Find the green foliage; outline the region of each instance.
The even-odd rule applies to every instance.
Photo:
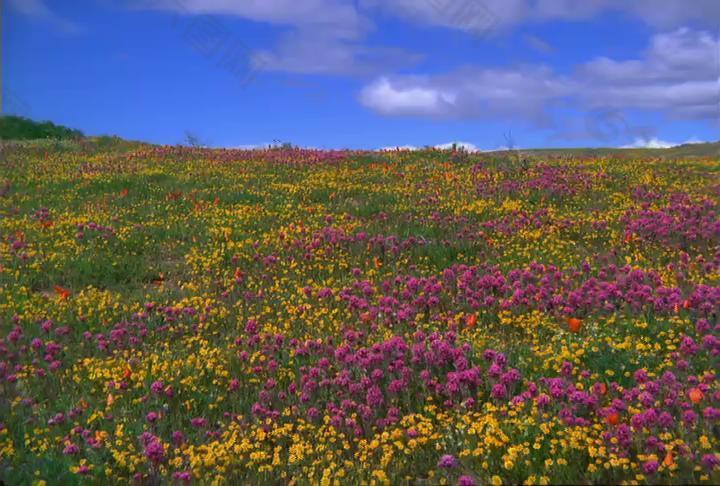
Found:
[[[0,140],[24,140],[47,139],[55,139],[59,140],[78,139],[84,136],[81,131],[54,124],[50,121],[38,122],[23,117],[15,116],[2,116],[0,119]]]

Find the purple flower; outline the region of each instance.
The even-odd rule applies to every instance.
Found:
[[[450,469],[455,467],[457,466],[457,462],[454,456],[453,456],[449,454],[444,454],[440,459],[438,463],[438,467],[446,469]]]
[[[196,428],[204,427],[207,423],[207,419],[200,417],[196,417],[192,419],[191,420],[191,425]]]
[[[181,431],[174,431],[172,434],[172,442],[177,446],[178,446],[182,445],[185,440],[184,435]]]
[[[165,452],[164,445],[154,436],[145,446],[144,452],[146,457],[155,463],[159,463],[164,461],[165,457]]]
[[[72,443],[68,443],[64,449],[63,450],[63,454],[68,455],[73,455],[78,453],[80,448],[76,445]]]
[[[192,478],[192,473],[188,471],[178,471],[174,473],[173,474],[173,478],[182,481],[190,481]]]
[[[651,475],[653,474],[659,469],[659,465],[658,461],[652,460],[648,461],[643,464],[643,469],[646,474]]]
[[[716,421],[720,420],[720,409],[718,409],[711,407],[706,407],[703,411],[703,417],[708,420],[712,421]]]
[[[691,425],[695,423],[697,419],[697,414],[692,410],[687,410],[683,412],[682,416],[683,422],[687,425]]]
[[[377,385],[373,385],[368,391],[366,395],[366,399],[367,405],[371,407],[376,408],[380,406],[384,403],[384,399],[382,393],[380,389]]]
[[[463,475],[458,478],[458,486],[476,486],[477,483],[475,481],[472,477],[467,475]]]
[[[164,385],[162,381],[156,381],[152,383],[150,388],[152,392],[158,394],[162,392],[164,387]]]
[[[491,390],[492,397],[498,399],[502,399],[506,398],[507,394],[507,390],[504,384],[500,383],[496,383],[492,388],[492,392]]]
[[[709,470],[712,470],[719,466],[720,466],[720,459],[717,454],[706,454],[702,456],[701,462],[704,467]]]

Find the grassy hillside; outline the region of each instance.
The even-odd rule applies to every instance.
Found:
[[[526,159],[435,150],[383,152],[318,151],[282,148],[256,151],[147,146],[128,151],[122,140],[6,142],[0,165],[0,484],[206,484],[451,484],[720,484],[720,434],[720,290],[720,203],[718,158],[536,156]]]
[[[546,157],[564,156],[581,157],[602,157],[617,156],[630,158],[645,157],[679,158],[692,157],[716,157],[720,156],[720,141],[716,142],[708,143],[685,144],[669,148],[590,148],[533,149],[521,150],[521,154],[528,155]],[[507,151],[493,152],[499,155],[508,154]]]

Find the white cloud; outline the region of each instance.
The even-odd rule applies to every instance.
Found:
[[[629,107],[654,110],[664,110],[675,116],[685,118],[709,118],[717,115],[720,102],[720,75],[718,71],[719,39],[706,32],[700,32],[683,28],[672,32],[655,35],[642,58],[623,61],[617,61],[604,57],[598,58],[582,66],[578,77],[588,88],[584,98],[594,104],[601,104],[606,107]]]
[[[474,153],[475,152],[481,152],[482,150],[477,147],[477,146],[473,144],[468,142],[456,141],[457,142],[452,142],[436,145],[435,144],[435,148],[443,150],[447,150],[456,148],[458,149],[462,149],[468,152]]]
[[[604,13],[622,13],[654,27],[667,29],[682,26],[692,22],[714,28],[720,15],[720,3],[716,0],[693,0],[691,5],[685,0],[473,0],[358,0],[361,10],[377,11],[416,23],[457,29],[480,35],[485,35],[492,31],[512,28],[522,24],[543,22],[551,20],[580,21],[588,20]]]
[[[633,143],[619,147],[622,148],[670,148],[679,145],[674,143],[661,140],[655,137],[653,137],[648,139],[638,138]]]
[[[252,56],[253,67],[261,70],[313,74],[373,75],[384,70],[397,68],[398,66],[414,64],[420,60],[420,56],[398,48],[366,47],[357,43],[334,39],[328,33],[321,30],[296,30],[282,38],[275,48],[255,51]]]
[[[349,2],[338,0],[175,0],[131,0],[129,4],[140,7],[168,10],[190,15],[205,14],[232,15],[254,21],[282,25],[321,27],[326,30],[332,30],[338,38],[357,38],[369,27],[368,23]]]
[[[539,120],[543,119],[546,104],[567,94],[570,88],[564,80],[554,76],[550,68],[539,67],[498,68],[481,68],[473,67],[463,68],[449,74],[430,77],[408,76],[382,77],[368,85],[361,91],[360,100],[363,105],[381,114],[391,116],[422,116],[444,118],[478,118],[502,116],[519,116]]]
[[[379,151],[395,151],[399,150],[404,151],[412,151],[421,150],[421,148],[416,146],[410,145],[404,145],[400,146],[389,146],[380,148]]]
[[[255,70],[316,74],[375,75],[384,70],[415,64],[422,57],[403,49],[383,46],[370,47],[365,44],[366,37],[374,27],[372,21],[358,12],[352,2],[344,0],[135,0],[131,4],[140,7],[168,10],[190,15],[212,14],[236,16],[253,21],[291,27],[288,31],[283,33],[272,48],[257,49],[251,53],[251,63]],[[240,38],[244,42],[250,43],[249,39]]]
[[[456,97],[454,93],[444,91],[440,88],[425,87],[420,80],[408,80],[410,82],[394,84],[387,78],[383,77],[364,88],[360,95],[361,101],[364,105],[381,113],[389,115],[441,115],[448,110],[453,110]]]
[[[468,152],[474,153],[483,151],[475,145],[469,142],[455,141],[435,145],[433,148],[441,150],[462,149]],[[398,146],[388,146],[378,149],[381,151],[394,151],[398,150],[405,151],[411,151],[422,150],[429,147],[422,147],[411,145],[402,145]]]
[[[391,116],[415,116],[456,118],[517,117],[539,124],[548,123],[548,110],[559,106],[583,111],[601,108],[614,111],[632,109],[660,112],[675,118],[706,119],[717,117],[720,100],[720,82],[714,61],[718,54],[718,39],[706,32],[681,29],[656,35],[651,39],[649,48],[637,59],[618,61],[603,56],[579,66],[571,75],[562,76],[545,66],[522,66],[511,68],[465,67],[445,75],[423,76],[385,76],[366,86],[359,99],[365,106],[381,114]]]
[[[661,140],[656,137],[652,137],[650,138],[638,138],[631,144],[623,146],[619,148],[670,148],[686,144],[692,144],[707,143],[694,137],[684,142],[678,143],[669,142]]]

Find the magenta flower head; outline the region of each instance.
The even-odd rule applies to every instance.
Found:
[[[635,372],[634,377],[637,383],[642,383],[646,382],[649,378],[647,373],[644,369],[640,369]]]
[[[467,475],[463,475],[458,478],[458,486],[476,486],[477,483],[475,481],[472,477]]]
[[[658,461],[652,460],[648,461],[643,464],[643,469],[646,474],[651,475],[655,473],[659,469],[659,465]]]
[[[702,456],[701,462],[704,468],[712,471],[720,466],[720,457],[716,454],[706,454]]]
[[[152,383],[150,388],[152,392],[158,394],[162,392],[164,387],[164,385],[162,381],[156,381]]]
[[[203,427],[207,424],[207,420],[204,418],[200,417],[196,417],[192,419],[191,420],[191,425],[194,427],[198,428]]]
[[[79,451],[79,447],[72,443],[68,443],[70,444],[67,444],[63,451],[63,454],[68,455],[73,455],[78,453]]]
[[[173,474],[173,478],[180,481],[190,481],[192,478],[192,473],[188,471],[178,471],[174,473]]]
[[[500,383],[493,385],[491,393],[492,397],[498,399],[502,399],[506,398],[507,394],[507,390],[504,384]]]
[[[173,443],[177,446],[179,446],[183,444],[185,440],[184,434],[180,431],[174,431],[172,434],[172,439]]]
[[[440,459],[438,463],[438,467],[445,469],[449,469],[453,468],[457,466],[457,461],[455,457],[449,454],[444,454]]]
[[[146,457],[155,463],[159,463],[164,461],[165,457],[165,452],[164,445],[157,440],[157,438],[153,438],[145,447],[144,453]]]
[[[149,412],[146,416],[146,420],[151,423],[154,423],[159,417],[158,413],[154,412]]]

